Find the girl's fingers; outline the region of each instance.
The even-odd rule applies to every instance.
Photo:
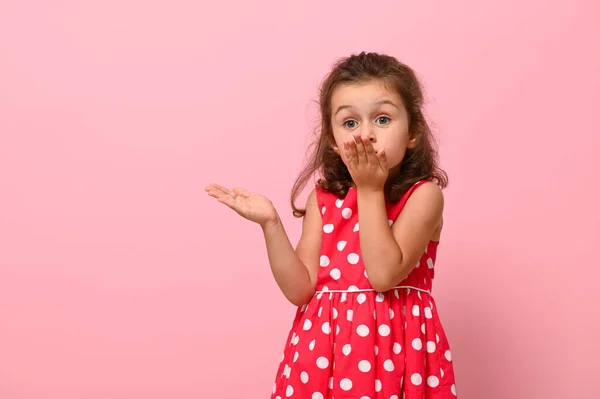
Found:
[[[357,158],[357,162],[358,164],[367,162],[367,160],[365,148],[363,144],[362,138],[358,135],[354,135],[354,139],[356,148]]]
[[[357,150],[354,141],[350,142],[345,142],[344,145],[345,152],[347,161],[351,164],[357,164]]]
[[[365,149],[366,157],[366,159],[369,164],[375,164],[373,165],[379,164],[377,155],[371,142],[368,138],[362,138],[362,143]]]
[[[376,155],[380,165],[383,170],[383,171],[387,172],[388,171],[387,158],[384,150],[382,149]]]
[[[238,187],[237,187],[233,189],[233,193],[237,196],[240,196],[245,198],[249,198],[251,194],[251,193],[246,190],[246,189]]]
[[[227,195],[231,195],[232,193],[230,190],[220,185],[216,184],[212,184],[207,187],[206,186],[206,191],[210,193],[209,194],[212,192],[219,192]]]
[[[234,210],[236,210],[236,201],[233,197],[228,195],[224,195],[217,198],[218,202],[225,204],[225,205]]]

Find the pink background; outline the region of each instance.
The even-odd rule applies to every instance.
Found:
[[[268,195],[278,206],[294,242],[301,230],[286,202],[314,123],[316,87],[335,58],[365,49],[392,53],[415,68],[425,81],[429,113],[441,142],[442,161],[451,178],[435,293],[453,348],[460,398],[599,398],[599,263],[600,228],[598,174],[600,167],[600,4],[597,0],[561,1],[387,1],[369,6],[363,1],[239,2],[149,1],[57,1],[5,0],[0,3],[0,399],[268,398],[294,310],[279,292],[270,274],[260,230],[208,198],[202,188],[212,182],[242,186]]]

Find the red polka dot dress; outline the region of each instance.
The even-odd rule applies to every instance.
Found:
[[[315,294],[308,304],[298,308],[276,377],[271,399],[299,398],[306,399],[423,399],[456,399],[456,391],[451,353],[447,339],[439,319],[434,299],[430,294],[438,243],[430,242],[415,268],[397,287],[384,293],[375,292],[368,281],[360,250],[356,189],[350,189],[345,199],[341,199],[317,187],[317,200],[322,213],[323,227],[319,274]],[[423,182],[419,182],[412,187],[397,204],[387,204],[387,214],[391,224],[396,219],[411,193]]]

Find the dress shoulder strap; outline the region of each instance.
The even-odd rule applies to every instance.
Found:
[[[403,195],[400,200],[396,203],[391,205],[388,210],[388,216],[392,221],[396,220],[399,215],[410,197],[415,190],[422,185],[431,181],[429,180],[420,180],[412,185]]]

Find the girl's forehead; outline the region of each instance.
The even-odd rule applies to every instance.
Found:
[[[331,104],[333,111],[340,107],[346,107],[350,106],[357,107],[364,105],[368,105],[388,103],[392,105],[401,105],[402,101],[398,93],[390,89],[382,83],[375,81],[369,81],[371,82],[346,84],[338,86],[332,93]]]

